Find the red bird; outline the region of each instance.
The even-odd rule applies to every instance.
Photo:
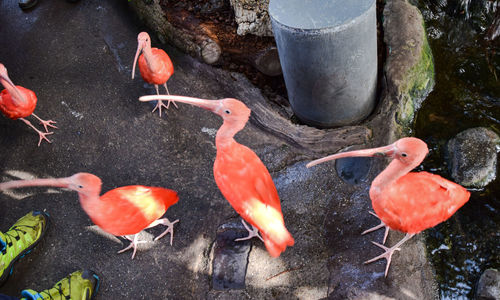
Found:
[[[216,134],[216,143],[217,153],[213,170],[216,183],[224,196],[243,219],[251,224],[254,230],[250,230],[243,221],[243,223],[249,232],[249,236],[240,240],[250,239],[255,236],[261,238],[271,256],[278,257],[287,247],[294,245],[294,239],[285,227],[280,201],[276,188],[267,169],[255,153],[247,147],[236,142],[233,137],[237,132],[243,129],[250,116],[251,110],[239,100],[233,99],[208,100],[179,96],[161,95],[163,96],[144,96],[139,99],[143,101],[150,101],[158,99],[168,100],[195,105],[211,111],[222,117],[224,122]],[[262,233],[262,239],[258,234],[257,229]]]
[[[364,263],[370,263],[385,258],[387,262],[385,277],[387,275],[393,253],[406,241],[421,231],[433,227],[449,218],[462,206],[469,200],[470,194],[464,187],[433,174],[426,172],[410,172],[423,161],[428,152],[427,144],[418,138],[403,138],[390,145],[377,148],[345,152],[329,156],[310,162],[306,167],[310,167],[320,163],[336,159],[348,157],[383,156],[394,158],[388,167],[373,180],[369,193],[375,213],[385,225],[391,229],[405,232],[406,236],[390,249],[373,241],[373,243],[386,251],[382,254]],[[383,226],[379,225],[371,229],[377,229]]]
[[[53,186],[71,189],[78,193],[81,206],[95,224],[105,231],[117,236],[123,236],[131,241],[130,245],[117,253],[121,253],[133,247],[132,259],[134,258],[137,244],[146,242],[138,240],[138,235],[142,230],[162,224],[169,228],[154,239],[155,241],[170,232],[171,236],[170,242],[172,246],[173,234],[173,225],[180,220],[171,222],[166,218],[160,219],[170,206],[178,202],[177,193],[173,190],[157,187],[151,187],[136,185],[120,187],[109,191],[99,197],[101,190],[101,179],[93,174],[85,173],[77,173],[70,177],[53,179],[44,179],[22,180],[0,183],[0,190],[33,186]],[[133,234],[133,239],[127,236]]]
[[[174,72],[173,64],[165,51],[157,48],[151,48],[151,43],[150,36],[145,31],[138,34],[138,46],[134,60],[132,74],[132,79],[134,79],[136,62],[139,57],[139,69],[143,80],[150,84],[154,85],[157,93],[159,96],[159,89],[158,85],[162,85],[165,87],[167,94],[169,94],[166,82],[167,82]],[[152,112],[159,108],[159,114],[161,118],[161,112],[162,106],[168,109],[170,102],[169,100],[166,107],[160,99]],[[142,51],[144,53],[139,56]],[[174,101],[174,105],[177,106]]]
[[[14,120],[19,119],[36,131],[39,135],[40,139],[38,145],[39,147],[43,139],[50,143],[51,142],[46,136],[54,133],[48,131],[47,126],[54,128],[58,128],[52,124],[56,121],[48,120],[43,120],[33,113],[37,102],[37,98],[34,92],[21,86],[15,86],[9,78],[7,70],[4,65],[0,63],[0,82],[6,88],[0,92],[0,109],[5,116]],[[32,125],[31,122],[24,118],[32,114],[44,126],[46,133],[42,132]]]

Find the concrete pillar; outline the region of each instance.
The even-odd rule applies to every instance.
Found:
[[[375,105],[377,65],[376,0],[270,0],[269,11],[291,107],[298,118],[306,124],[319,127],[332,127],[353,124],[362,120],[370,114]]]

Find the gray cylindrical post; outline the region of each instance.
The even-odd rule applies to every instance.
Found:
[[[293,110],[299,119],[308,124],[321,127],[331,127],[352,124],[368,117],[375,105],[377,66],[376,2],[376,0],[270,0],[269,11],[289,99]]]

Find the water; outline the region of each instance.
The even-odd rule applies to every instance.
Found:
[[[450,178],[446,163],[444,150],[447,141],[458,133],[466,129],[479,126],[488,127],[500,135],[500,37],[493,38],[500,33],[497,25],[500,21],[500,1],[480,0],[417,0],[416,3],[424,15],[428,37],[434,55],[436,75],[436,84],[434,90],[425,101],[416,119],[415,135],[428,143],[431,152],[420,169],[439,174],[446,178]],[[435,267],[440,289],[441,299],[473,299],[476,284],[483,271],[488,268],[500,269],[500,174],[497,169],[497,179],[481,190],[472,191],[472,196],[468,203],[446,222],[426,231],[429,256]]]

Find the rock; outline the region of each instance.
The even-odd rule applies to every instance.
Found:
[[[495,179],[496,175],[497,155],[500,143],[500,138],[496,133],[486,128],[480,127],[464,130],[448,142],[447,148],[449,155],[449,162],[452,178],[458,183],[465,186],[480,188],[485,186],[490,182]]]
[[[220,226],[217,231],[217,235],[214,250],[212,284],[214,290],[245,289],[245,279],[248,262],[248,257],[251,246],[251,240],[237,241],[234,240],[248,236],[248,232],[239,219]]]
[[[210,38],[208,38],[203,42],[202,42],[200,46],[201,48],[201,56],[204,62],[208,64],[212,64],[216,63],[219,59],[221,55],[222,51],[220,46]]]
[[[338,176],[346,182],[350,184],[355,185],[359,184],[364,181],[365,181],[371,168],[372,158],[366,157],[349,157],[336,160],[335,165],[337,172]]]
[[[384,12],[384,39],[388,52],[386,62],[385,70],[388,88],[394,94],[390,96],[398,100],[399,106],[396,116],[396,125],[400,127],[398,135],[400,136],[407,135],[412,125],[415,115],[421,104],[432,89],[434,85],[434,66],[432,53],[427,40],[425,32],[423,18],[420,12],[417,8],[406,1],[390,1],[385,5]]]
[[[487,269],[481,276],[477,285],[476,298],[478,300],[500,300],[500,272],[495,269]]]
[[[269,0],[230,0],[230,2],[235,14],[235,19],[238,24],[237,35],[253,34],[259,36],[271,36],[273,35],[270,21],[268,13]]]
[[[280,62],[277,47],[270,47],[259,52],[254,62],[255,67],[261,72],[266,75],[271,76],[277,76],[282,74],[282,71]]]

